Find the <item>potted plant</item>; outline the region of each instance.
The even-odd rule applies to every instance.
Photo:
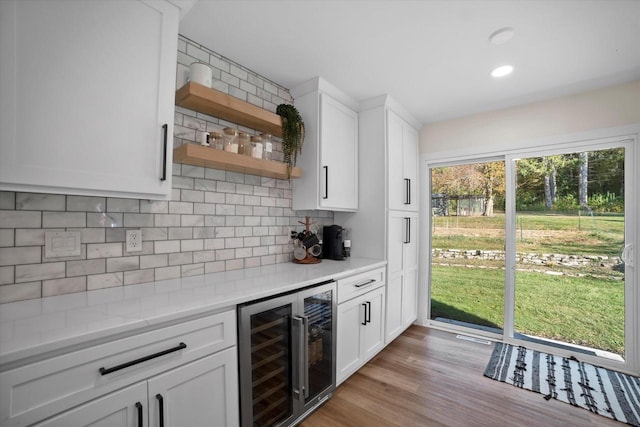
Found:
[[[292,168],[296,165],[297,156],[301,151],[304,140],[304,136],[305,132],[304,123],[298,111],[293,105],[287,104],[281,104],[277,106],[276,113],[281,117],[283,134],[282,139],[282,147],[284,155],[284,161],[287,165],[287,171],[288,177],[290,177]]]

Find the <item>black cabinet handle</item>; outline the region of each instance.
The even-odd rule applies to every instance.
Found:
[[[323,199],[327,199],[328,197],[328,166],[323,166],[325,173],[325,194],[323,197]]]
[[[367,321],[367,307],[366,303],[365,303],[360,304],[364,307],[364,315],[363,322],[361,322],[361,325],[365,325],[366,327]]]
[[[367,323],[371,323],[371,302],[369,301],[366,302],[368,309],[368,316],[366,313],[365,316],[366,316],[365,321]]]
[[[137,419],[138,427],[143,427],[143,407],[141,403],[140,402],[136,402],[135,406],[137,410]]]
[[[411,204],[411,192],[410,188],[411,186],[410,182],[411,180],[406,178],[404,179],[405,183],[405,200],[404,204],[407,205]]]
[[[354,287],[359,288],[368,286],[376,282],[376,279],[371,279],[366,282],[365,282],[358,284],[354,285]]]
[[[166,181],[167,160],[168,138],[168,124],[165,124],[162,126],[163,130],[163,158],[162,175],[160,179],[162,181]]]
[[[406,234],[404,242],[406,244],[410,243],[411,223],[411,218],[407,217],[405,217],[405,228]]]
[[[130,367],[134,365],[142,363],[155,358],[163,356],[167,354],[181,350],[186,348],[187,346],[185,343],[181,342],[178,346],[153,354],[128,362],[115,366],[111,368],[107,368],[103,367],[99,368],[100,375],[106,375],[114,372],[120,370]]]
[[[158,408],[159,414],[159,427],[164,427],[164,411],[163,398],[161,394],[156,394],[156,396],[155,396],[157,400],[159,405],[159,410]]]

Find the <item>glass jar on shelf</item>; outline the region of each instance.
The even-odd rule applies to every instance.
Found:
[[[239,132],[238,135],[238,153],[247,156],[251,156],[250,137],[249,133],[243,132]]]
[[[272,160],[273,145],[272,142],[272,135],[267,133],[266,133],[261,134],[261,135],[263,146],[263,159],[266,160]]]
[[[219,150],[223,150],[224,146],[224,139],[222,134],[214,131],[215,132],[210,132],[210,140],[209,142],[211,147],[216,149]]]
[[[224,151],[234,153],[238,153],[239,151],[238,143],[237,138],[238,140],[238,135],[236,130],[232,128],[227,127],[223,129],[224,139]]]
[[[263,155],[263,140],[261,136],[252,136],[251,139],[251,157],[258,159],[262,159]]]

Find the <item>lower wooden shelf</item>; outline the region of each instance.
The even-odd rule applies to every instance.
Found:
[[[224,170],[280,179],[289,179],[287,172],[287,165],[280,162],[257,159],[245,156],[195,144],[184,144],[174,149],[173,160],[178,163]],[[302,176],[302,168],[294,167],[291,172],[291,178],[298,178]]]

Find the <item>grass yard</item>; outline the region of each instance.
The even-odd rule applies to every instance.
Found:
[[[530,266],[518,264],[516,279],[515,331],[520,333],[577,344],[620,354],[624,352],[624,273],[612,270],[612,263],[601,265],[599,261],[578,267],[547,264]],[[431,282],[432,318],[441,317],[496,328],[503,328],[504,261],[460,258],[434,259]],[[584,216],[543,213],[519,213],[517,217],[516,250],[517,254],[557,254],[589,256],[594,254],[616,260],[624,243],[624,219],[623,215]],[[432,218],[432,248],[468,250],[505,251],[505,215],[499,214],[493,217],[469,216]],[[550,272],[564,275],[544,274]]]
[[[577,344],[620,354],[624,354],[624,284],[620,281],[596,279],[585,277],[551,276],[538,273],[519,272],[517,276],[515,314],[515,330],[520,333]],[[504,270],[479,270],[468,268],[432,266],[432,318],[440,317],[473,323],[478,325],[502,328],[503,308]]]

